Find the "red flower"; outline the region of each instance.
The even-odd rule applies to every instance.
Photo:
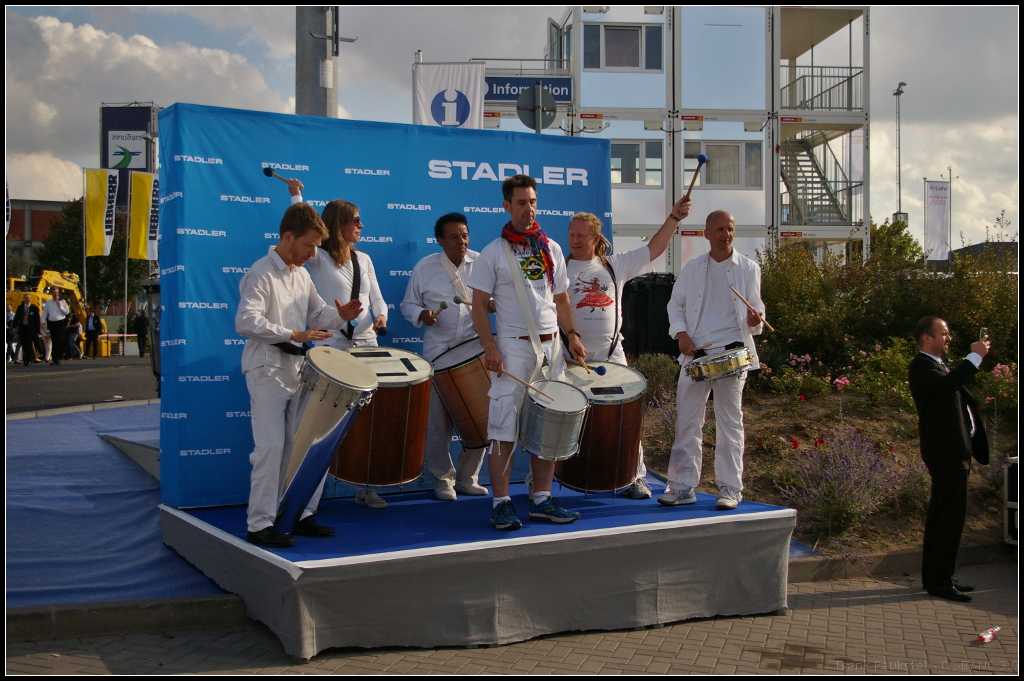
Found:
[[[799,400],[803,401],[805,400],[805,396],[801,395],[799,395]]]
[[[791,438],[791,442],[794,450],[799,448],[799,443],[797,439],[795,438]]]
[[[758,441],[758,446],[763,447],[764,445],[763,439]]]
[[[816,447],[825,444],[825,440],[823,439],[817,439],[819,440],[815,440],[814,444]]]
[[[890,452],[894,452],[894,447],[892,446],[890,446],[889,449]]]

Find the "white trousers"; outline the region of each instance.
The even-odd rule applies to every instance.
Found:
[[[450,445],[454,430],[452,422],[436,391],[431,390],[426,440],[425,463],[427,469],[435,479],[435,488],[452,488],[455,482],[478,484],[478,478],[484,456],[487,451],[486,447],[469,450],[463,449],[458,456],[454,467],[450,453]]]
[[[519,413],[522,409],[526,388],[507,375],[497,376],[492,371],[491,378],[491,387],[488,393],[490,400],[488,422],[488,438],[503,442],[516,442]],[[505,369],[524,381],[530,382],[537,360],[531,341],[517,338],[497,338],[497,346],[502,358]],[[548,363],[546,375],[554,380],[564,381],[565,363],[562,356],[561,343],[557,336],[553,339],[540,344]]]
[[[715,475],[717,487],[727,486],[738,491],[742,490],[744,431],[741,399],[747,372],[734,376],[698,382],[693,381],[684,370],[680,374],[677,390],[677,411],[676,432],[668,469],[668,488],[674,490],[695,488],[699,484],[702,467],[702,430],[709,393],[714,389],[714,406],[716,422]]]
[[[280,499],[284,491],[282,487],[288,465],[286,453],[290,453],[293,441],[298,400],[294,398],[300,384],[297,373],[280,367],[262,366],[244,373],[251,400],[251,419],[255,448],[250,457],[252,467],[250,492],[247,519],[249,532],[257,532],[274,524]],[[301,517],[305,518],[316,511],[326,478],[326,472]]]

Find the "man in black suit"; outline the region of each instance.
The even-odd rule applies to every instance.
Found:
[[[988,442],[975,400],[964,386],[978,369],[990,346],[987,335],[971,345],[971,353],[954,369],[949,369],[941,358],[948,352],[952,337],[945,321],[935,317],[924,317],[914,330],[920,352],[909,365],[909,386],[918,412],[922,457],[932,479],[932,489],[925,527],[922,567],[922,581],[929,594],[955,601],[967,602],[972,599],[963,593],[974,588],[953,581],[956,559],[966,514],[968,479],[972,455],[982,465],[989,462]]]
[[[18,331],[23,363],[25,365],[37,362],[34,343],[41,335],[40,312],[38,306],[32,304],[30,296],[25,294],[22,305],[17,308],[15,321],[18,326]]]

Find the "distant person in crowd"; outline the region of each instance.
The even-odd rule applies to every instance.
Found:
[[[139,312],[134,321],[133,330],[137,337],[139,356],[144,358],[147,345],[149,332],[149,320],[144,310]]]
[[[685,196],[677,202],[659,230],[652,236],[648,245],[624,253],[606,254],[612,244],[602,235],[600,218],[590,213],[578,213],[570,220],[568,238],[570,255],[566,260],[566,269],[569,280],[568,292],[583,345],[588,349],[587,362],[604,361],[627,365],[621,330],[623,322],[622,297],[624,286],[634,278],[651,271],[651,263],[664,253],[680,221],[688,217],[691,200]],[[635,499],[649,499],[653,495],[645,480],[646,469],[641,448],[637,476],[631,486],[623,492],[624,496]]]
[[[314,256],[328,232],[313,206],[301,203],[286,209],[279,228],[280,242],[270,248],[267,255],[255,262],[239,283],[240,299],[235,320],[236,331],[248,339],[241,357],[241,367],[251,399],[251,423],[255,447],[250,456],[251,471],[246,540],[254,544],[272,547],[287,547],[294,543],[294,538],[275,527],[283,477],[283,463],[292,443],[299,399],[292,399],[301,386],[299,371],[303,363],[302,343],[329,338],[330,333],[317,328],[342,328],[362,311],[359,300],[352,300],[343,305],[337,299],[331,307],[317,294],[309,275],[302,265]],[[322,480],[294,528],[295,535],[322,537],[334,534],[334,528],[317,524],[315,517],[323,486]]]
[[[6,307],[6,341],[7,345],[6,358],[6,364],[14,364],[17,360],[16,348],[17,334],[16,315],[11,305],[8,303]]]
[[[347,323],[340,329],[327,328],[331,335],[314,345],[327,345],[341,349],[377,345],[377,334],[386,330],[388,308],[377,281],[373,263],[368,254],[355,250],[364,226],[357,206],[345,200],[332,200],[323,209],[322,220],[329,234],[306,266],[318,294],[325,300],[360,300],[362,313],[351,324]],[[366,487],[358,491],[354,497],[357,504],[379,509],[388,506],[375,490]],[[301,181],[294,179],[287,181],[293,205],[303,202],[301,191],[304,187]]]
[[[971,345],[971,353],[953,369],[944,362],[952,338],[947,322],[936,317],[926,316],[918,322],[915,331],[919,352],[908,368],[909,387],[919,416],[920,445],[922,457],[931,477],[931,495],[925,523],[922,563],[922,583],[929,594],[952,601],[969,602],[972,598],[964,593],[973,591],[975,587],[953,580],[959,546],[966,516],[968,485],[971,457],[984,465],[989,463],[989,447],[983,421],[977,409],[977,403],[965,386],[978,370],[991,347],[987,333]]]
[[[469,299],[470,294],[465,286],[479,253],[469,249],[469,231],[466,217],[459,213],[450,213],[439,218],[435,224],[435,237],[443,252],[423,257],[414,268],[400,309],[405,318],[416,327],[424,327],[423,355],[432,362],[452,348],[472,341],[477,338],[469,305],[453,305],[438,313],[441,303],[451,301],[457,296]],[[477,483],[485,452],[484,448],[462,449],[454,466],[449,449],[453,432],[453,424],[437,392],[431,390],[425,458],[426,468],[435,479],[434,496],[441,501],[456,500],[458,493],[474,496],[488,495],[488,489]]]
[[[667,310],[670,324],[669,334],[678,341],[681,362],[743,348],[749,352],[752,371],[759,368],[754,339],[763,330],[764,306],[760,294],[760,267],[732,247],[735,231],[735,220],[727,211],[717,210],[708,215],[704,234],[710,245],[709,253],[693,258],[684,265],[675,283]],[[718,492],[716,510],[733,510],[742,502],[743,455],[745,439],[742,408],[742,395],[747,372],[695,383],[684,370],[678,378],[676,431],[668,468],[666,493],[657,500],[666,507],[696,503],[695,487],[699,484],[702,468],[702,433],[709,394],[714,390],[716,433],[714,468]],[[738,290],[757,312],[752,312],[730,289]]]
[[[88,310],[87,317],[85,323],[85,357],[94,359],[99,356],[99,336],[105,331],[105,325],[99,313],[98,306]]]
[[[78,340],[82,330],[82,324],[77,314],[73,312],[69,315],[66,331],[68,342],[67,350],[69,359],[82,359],[82,353],[78,345]]]
[[[65,336],[67,321],[70,310],[67,302],[61,299],[60,289],[56,287],[51,287],[51,299],[44,304],[41,319],[45,331],[50,335],[50,349],[53,365],[60,365],[60,361],[64,358],[67,341]]]
[[[40,362],[36,355],[36,347],[35,342],[41,337],[40,314],[38,306],[32,304],[30,296],[26,294],[16,312],[19,340],[22,356],[23,365]]]

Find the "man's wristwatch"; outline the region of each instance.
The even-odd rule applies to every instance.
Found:
[[[575,335],[581,339],[581,335],[579,331],[575,329],[573,329],[566,332],[566,336],[569,337],[573,335]]]

